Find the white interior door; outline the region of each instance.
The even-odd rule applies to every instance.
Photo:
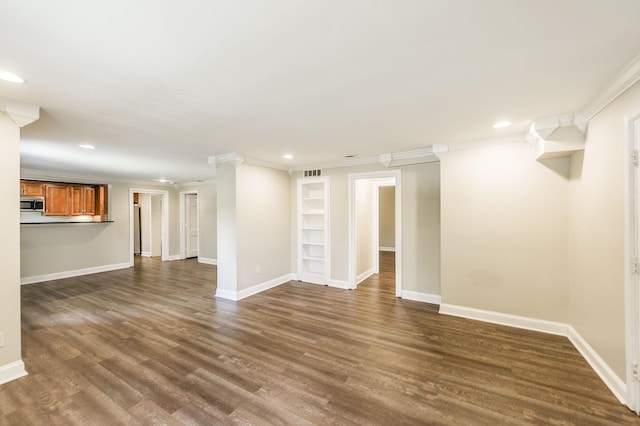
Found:
[[[186,221],[185,225],[186,231],[186,257],[189,258],[198,256],[199,229],[198,216],[198,198],[197,194],[187,194],[185,197],[185,215]]]
[[[640,213],[639,204],[640,174],[638,158],[640,147],[640,111],[627,119],[627,143],[628,157],[625,163],[625,168],[628,176],[627,195],[626,243],[626,250],[627,258],[625,263],[626,299],[626,336],[627,375],[626,379],[627,391],[626,400],[628,407],[640,414],[640,383],[638,379],[640,375]]]

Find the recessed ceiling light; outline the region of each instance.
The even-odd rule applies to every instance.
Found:
[[[496,122],[493,126],[495,128],[502,128],[510,126],[512,123],[509,121],[498,121],[500,122]]]
[[[17,83],[23,83],[26,81],[17,75],[6,71],[4,71],[0,70],[0,80],[3,80],[8,82]]]
[[[155,179],[155,181],[162,183],[166,183],[173,184],[174,182],[165,178],[158,178],[160,179]]]
[[[96,147],[94,145],[88,144],[80,144],[79,147],[84,149],[91,150],[95,149]]]
[[[291,154],[285,154],[284,153],[283,158],[288,160],[293,159],[293,155]]]

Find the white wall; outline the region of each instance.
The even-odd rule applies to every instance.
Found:
[[[569,244],[569,262],[571,278],[570,297],[570,323],[620,378],[625,379],[625,320],[624,257],[624,187],[623,162],[627,160],[624,155],[624,118],[626,114],[640,110],[640,82],[636,84],[589,121],[585,152],[573,156],[569,188],[570,199]]]
[[[448,152],[441,155],[441,206],[442,302],[449,304],[566,323],[569,318],[569,269],[567,264],[568,242],[568,182],[565,176],[548,166],[536,161],[533,148],[524,141],[520,142]]]
[[[156,257],[161,256],[162,252],[162,201],[163,195],[151,195],[151,245],[150,249],[152,257]]]
[[[151,256],[152,223],[152,214],[151,195],[149,194],[140,193],[139,196],[140,217],[141,240],[141,255],[147,257]]]
[[[19,200],[19,153],[20,133],[19,129],[4,113],[0,113],[0,197],[3,201],[0,205],[0,221],[2,240],[0,247],[0,270],[2,271],[0,287],[0,331],[4,338],[4,346],[0,348],[0,368],[21,361],[20,276],[20,264],[21,260],[20,251]],[[0,380],[4,381],[10,379],[0,374]]]
[[[378,205],[379,213],[379,246],[385,248],[395,248],[395,187],[391,186],[381,186],[379,189],[379,201]]]
[[[291,264],[290,225],[292,221],[290,199],[290,176],[287,172],[248,164],[243,164],[237,167],[236,183],[237,187],[237,208],[238,290],[242,290],[250,287],[292,273]]]
[[[216,196],[217,202],[217,252],[218,256],[217,279],[217,293],[226,292],[230,295],[234,294],[238,291],[237,264],[237,247],[236,200],[236,166],[230,163],[223,163],[218,165],[216,170],[217,184],[217,191]]]
[[[356,273],[357,283],[369,276],[373,273],[373,264],[372,251],[374,250],[373,243],[373,217],[374,213],[373,196],[374,185],[372,183],[371,179],[357,179],[355,182],[355,199],[354,205],[355,211]]]

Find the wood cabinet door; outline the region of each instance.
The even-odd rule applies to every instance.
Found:
[[[45,210],[44,214],[48,216],[66,216],[70,215],[70,195],[71,193],[69,185],[59,184],[45,184]]]
[[[96,215],[96,209],[95,188],[91,186],[85,186],[83,189],[83,210],[85,215]]]
[[[83,193],[84,188],[81,186],[70,186],[70,214],[75,216],[84,214],[84,206],[83,199],[84,191]]]
[[[73,185],[71,188],[71,205],[70,207],[72,216],[87,215],[95,215],[95,189],[93,186],[83,185]]]
[[[45,196],[44,189],[44,185],[42,182],[30,181],[21,181],[21,187],[20,194],[23,196]]]

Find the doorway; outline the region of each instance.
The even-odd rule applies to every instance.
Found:
[[[169,259],[168,234],[168,191],[145,189],[129,188],[129,213],[130,267],[135,266],[134,256],[138,248],[135,242],[139,238],[140,245],[139,249],[142,256],[160,256],[163,262]],[[143,199],[148,199],[148,208],[143,212],[144,206],[141,206]],[[135,217],[139,218],[137,229]],[[138,201],[137,206],[134,202],[136,197]],[[145,237],[145,232],[149,232],[149,236]],[[138,196],[134,196],[137,192]],[[144,227],[148,225],[148,229]]]
[[[360,281],[375,273],[379,273],[380,252],[379,215],[379,196],[381,187],[394,187],[394,222],[395,266],[395,289],[396,297],[402,297],[402,253],[401,192],[401,170],[395,170],[378,172],[349,174],[349,277],[348,288],[355,289]]]
[[[197,191],[191,192],[181,192],[180,195],[180,259],[199,257],[199,224],[200,220],[199,215],[199,195]]]
[[[624,165],[626,176],[625,194],[626,206],[625,231],[625,268],[626,332],[626,350],[627,372],[626,376],[627,392],[627,406],[636,413],[640,413],[640,383],[638,379],[640,366],[640,208],[639,203],[640,177],[638,153],[640,149],[640,110],[625,117],[626,137],[626,156]]]

